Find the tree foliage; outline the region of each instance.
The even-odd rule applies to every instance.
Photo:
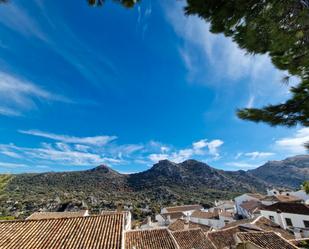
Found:
[[[303,184],[303,188],[306,193],[309,194],[309,181],[305,181]]]
[[[284,103],[273,105],[268,105],[260,109],[256,108],[247,108],[238,110],[237,114],[242,119],[258,122],[265,122],[273,126],[281,125],[290,127],[297,125],[309,126],[309,0],[266,0],[262,1],[256,0],[187,0],[188,3],[185,9],[186,14],[191,15],[197,15],[209,22],[211,26],[210,30],[214,33],[223,33],[225,36],[230,37],[238,44],[240,48],[244,49],[250,54],[268,54],[276,67],[281,70],[286,70],[290,75],[299,77],[300,82],[298,85],[291,88],[292,97]]]

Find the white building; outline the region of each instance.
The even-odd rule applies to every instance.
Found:
[[[213,211],[215,212],[207,211],[194,211],[190,217],[190,221],[203,225],[206,225],[213,228],[218,229],[222,228],[223,227],[227,224],[231,222],[235,221],[233,217],[233,213],[222,211]]]
[[[204,208],[200,205],[181,205],[183,206],[166,207],[161,209],[161,214],[170,213],[178,212],[182,212],[185,216],[189,216],[196,210],[201,210]]]
[[[274,188],[272,189],[267,189],[267,196],[280,195],[284,195],[288,196],[292,194],[292,191],[291,191],[287,189],[280,189]]]
[[[264,206],[263,205],[261,201],[252,199],[254,200],[252,200],[246,201],[239,205],[239,212],[240,212],[242,217],[245,218],[249,219],[258,217],[260,214],[260,208]]]
[[[231,200],[221,200],[219,201],[215,201],[215,206],[211,208],[209,208],[209,211],[213,212],[215,210],[220,210],[229,212],[234,213],[236,212],[235,207],[235,202]]]
[[[298,203],[275,203],[275,204],[261,208],[261,215],[280,225],[283,229],[287,229],[292,230],[295,234],[300,232],[303,237],[309,237],[309,206],[304,204]]]
[[[277,195],[269,195],[264,198],[261,200],[262,204],[268,206],[274,204],[278,202],[291,202],[289,203],[296,202],[302,202],[302,199],[296,196],[290,194],[288,195],[283,195],[279,194]]]
[[[292,196],[293,195],[301,199],[307,204],[309,204],[309,194],[307,194],[304,190],[300,190],[298,191],[292,192]]]
[[[236,212],[239,216],[246,217],[247,217],[247,215],[243,210],[241,207],[241,203],[242,205],[245,201],[246,202],[253,200],[257,202],[260,202],[266,196],[256,193],[246,193],[244,194],[234,198],[235,202]]]

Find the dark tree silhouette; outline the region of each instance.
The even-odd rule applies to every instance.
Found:
[[[298,125],[309,126],[309,0],[267,0],[263,1],[255,0],[187,0],[187,5],[185,9],[186,14],[191,15],[197,15],[211,24],[210,32],[217,33],[223,33],[225,36],[230,37],[238,44],[240,48],[244,49],[250,54],[268,54],[271,58],[272,62],[278,69],[287,71],[290,75],[298,77],[300,82],[297,86],[291,88],[292,95],[290,99],[283,103],[275,105],[269,105],[260,109],[254,108],[249,108],[241,109],[236,112],[241,119],[250,120],[256,122],[265,122],[273,126],[281,125],[289,127]]]

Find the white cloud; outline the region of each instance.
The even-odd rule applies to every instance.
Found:
[[[235,168],[247,170],[245,169],[252,169],[257,167],[260,166],[260,165],[248,163],[246,162],[229,162],[225,164],[228,166],[235,167]]]
[[[306,153],[306,149],[304,146],[305,143],[309,141],[309,128],[300,128],[302,129],[298,129],[295,134],[289,137],[282,138],[275,141],[275,147],[280,150],[283,150],[292,154],[302,154]]]
[[[275,153],[271,152],[260,152],[256,151],[254,152],[250,152],[243,154],[246,156],[251,158],[252,159],[258,159],[265,158],[275,155]]]
[[[21,112],[15,110],[7,107],[1,107],[0,105],[0,115],[9,116],[20,116],[22,115]]]
[[[1,71],[0,72],[0,115],[13,116],[18,116],[22,115],[22,112],[26,110],[35,109],[36,107],[36,101],[40,100],[49,101],[61,101],[66,102],[70,101],[61,96],[58,96],[47,91],[39,87],[33,83]]]
[[[269,104],[269,96],[274,101],[285,99],[288,95],[287,87],[279,83],[283,73],[274,67],[268,55],[258,55],[254,56],[246,54],[245,50],[240,49],[237,44],[230,39],[221,34],[214,34],[209,31],[210,25],[200,18],[196,16],[189,15],[189,16],[184,15],[183,7],[183,3],[175,1],[166,1],[163,5],[167,19],[173,28],[176,34],[182,39],[183,43],[179,49],[180,53],[188,72],[188,80],[193,82],[216,85],[229,84],[242,84],[242,82],[246,82],[248,94],[250,97],[247,106],[252,108],[253,104],[262,105]],[[206,69],[212,73],[205,73]]]
[[[203,139],[192,143],[192,146],[189,148],[177,150],[169,151],[163,151],[160,153],[153,153],[148,156],[149,159],[153,162],[157,162],[161,160],[167,159],[177,163],[182,162],[193,157],[198,156],[211,156],[215,159],[216,159],[220,156],[218,151],[219,147],[223,144],[223,141],[218,139],[213,140],[208,142],[207,139]],[[170,153],[165,153],[168,152]]]
[[[37,38],[42,40],[46,40],[44,33],[37,24],[27,12],[27,10],[23,8],[23,9],[19,7],[19,6],[12,2],[9,4],[7,4],[4,8],[3,5],[0,9],[0,23],[15,31],[24,35],[27,37],[29,36],[33,36]]]
[[[12,168],[10,169],[21,168],[26,167],[28,166],[24,164],[14,163],[0,162],[0,168]]]
[[[42,137],[47,138],[53,140],[60,141],[66,143],[86,144],[91,145],[102,146],[116,139],[118,137],[114,136],[103,136],[83,137],[78,137],[65,135],[61,135],[52,133],[45,132],[37,130],[21,130],[18,132],[25,134]]]

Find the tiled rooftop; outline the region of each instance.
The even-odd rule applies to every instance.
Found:
[[[244,209],[251,213],[258,209],[263,207],[264,206],[261,202],[254,200],[251,200],[243,202],[240,206]]]
[[[178,247],[173,237],[170,232],[166,229],[153,229],[151,230],[135,230],[129,231],[125,233],[125,248],[128,249],[178,249]]]
[[[265,198],[265,196],[261,194],[257,193],[247,193],[248,196],[261,200],[261,199]]]
[[[83,211],[71,212],[36,212],[31,215],[26,219],[29,220],[37,220],[44,219],[59,218],[63,218],[78,217],[82,217],[87,215],[88,211],[86,210],[81,210]]]
[[[0,222],[0,249],[44,249],[48,248],[57,249],[75,249],[79,248],[88,249],[120,249],[122,244],[122,237],[124,217],[122,213],[114,213],[116,214],[94,216],[52,219],[29,220],[23,221],[6,221]]]
[[[275,195],[271,196],[267,196],[261,200],[264,201],[285,202],[300,202],[301,200],[301,199],[295,196],[291,195]]]
[[[262,216],[260,216],[251,223],[253,224],[260,228],[264,231],[272,231],[278,233],[283,237],[286,239],[294,239],[294,235],[286,230],[282,229],[279,225],[266,218]]]
[[[237,233],[237,238],[242,242],[250,242],[255,245],[261,248],[266,249],[294,249],[298,248],[291,243],[287,240],[286,240],[277,234],[273,232],[255,232],[253,233]]]
[[[185,230],[172,232],[173,235],[180,249],[193,249],[191,248],[198,249],[215,249],[214,245],[212,243],[206,236],[201,229],[188,229],[190,230]]]
[[[161,214],[164,219],[168,219],[168,215],[170,218],[171,219],[178,219],[183,217],[185,215],[181,212],[171,212],[167,213]]]
[[[183,212],[193,210],[201,210],[203,207],[200,205],[183,205],[183,206],[167,207],[166,208],[167,212]]]
[[[217,211],[213,212],[209,212],[196,210],[192,213],[191,217],[202,219],[214,219],[219,217],[219,215]]]
[[[225,229],[213,232],[209,232],[207,235],[208,239],[219,249],[227,247],[228,249],[236,244],[234,237],[235,234],[242,231],[241,230],[239,227],[233,227],[231,228]]]
[[[185,228],[185,220],[181,219],[177,219],[177,220],[168,226],[168,229],[172,230],[170,231],[175,231],[184,230]],[[206,232],[210,230],[210,228],[209,226],[196,223],[189,221],[189,229],[196,228],[200,228],[204,231],[202,232]]]
[[[276,211],[280,211],[284,213],[288,213],[305,215],[309,215],[309,206],[301,203],[292,203],[280,202],[261,208],[261,210],[273,211],[278,212]]]

